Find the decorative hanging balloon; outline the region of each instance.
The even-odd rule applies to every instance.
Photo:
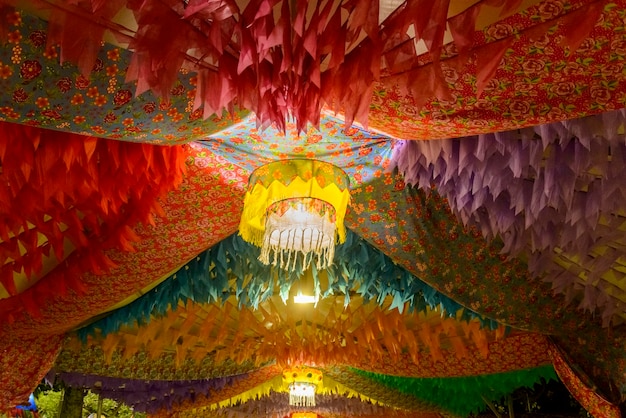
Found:
[[[316,405],[315,400],[315,394],[318,389],[318,385],[322,385],[323,381],[323,377],[322,372],[316,369],[304,366],[290,368],[283,371],[283,382],[288,386],[289,392],[289,403],[291,406],[306,407],[313,407]]]
[[[346,233],[343,221],[350,198],[348,177],[343,170],[329,163],[316,160],[298,159],[289,159],[270,163],[256,169],[250,177],[240,224],[239,232],[244,240],[261,248],[260,260],[263,264],[278,266],[287,270],[295,270],[300,261],[303,272],[314,262],[318,270],[327,268],[332,262],[337,238],[341,244],[345,241]]]

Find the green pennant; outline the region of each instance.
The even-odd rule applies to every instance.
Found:
[[[374,373],[352,368],[350,370],[385,386],[416,397],[421,400],[429,402],[457,415],[466,416],[485,410],[487,406],[484,399],[496,402],[520,388],[525,387],[531,388],[542,381],[557,380],[557,376],[552,365],[503,373],[465,377],[437,378],[417,378],[401,377]]]
[[[277,292],[285,300],[288,296],[292,285],[299,280],[303,273],[301,264],[293,271],[287,271],[262,264],[258,259],[259,249],[245,242],[236,233],[196,257],[151,291],[124,307],[112,312],[108,317],[84,327],[77,332],[82,339],[100,329],[102,335],[117,331],[123,325],[148,322],[152,317],[162,316],[170,309],[176,309],[179,302],[189,300],[200,303],[224,302],[231,294],[238,298],[239,306],[256,307]],[[382,306],[388,296],[393,298],[391,309],[425,312],[430,309],[440,309],[445,316],[456,317],[459,311],[463,320],[477,319],[494,330],[499,325],[494,321],[484,318],[437,291],[395,263],[388,257],[351,231],[347,231],[346,242],[336,247],[334,263],[325,271],[328,278],[328,289],[321,289],[317,270],[313,272],[314,282],[322,297],[333,295],[344,295],[345,307],[350,303],[351,292],[355,292],[364,298],[365,302],[373,301]]]

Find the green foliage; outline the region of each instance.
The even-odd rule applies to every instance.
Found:
[[[57,418],[60,412],[63,392],[59,391],[49,390],[47,391],[43,391],[38,394],[36,398],[36,404],[40,414],[41,418]]]
[[[133,417],[137,418],[145,416],[145,414],[134,413],[132,409],[123,404],[110,399],[103,399],[103,405],[102,409],[103,415],[109,418],[113,417],[118,418],[129,418]],[[98,395],[90,392],[85,396],[83,408],[83,417],[87,417],[91,414],[97,412],[98,404]]]
[[[43,390],[37,394],[36,403],[40,413],[41,418],[58,418],[62,402],[63,392],[58,390]],[[104,417],[111,418],[145,418],[146,414],[135,412],[129,407],[123,404],[110,399],[103,399],[103,405],[102,412]],[[91,414],[97,412],[98,406],[98,395],[92,392],[88,392],[84,398],[83,409],[83,417],[86,418]]]

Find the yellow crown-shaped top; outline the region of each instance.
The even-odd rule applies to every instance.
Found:
[[[317,385],[321,385],[323,378],[322,372],[316,369],[308,367],[301,366],[285,369],[283,372],[283,380],[285,384],[295,383],[293,382],[309,383]]]

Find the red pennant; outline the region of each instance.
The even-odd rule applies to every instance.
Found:
[[[488,45],[477,50],[476,55],[477,77],[476,81],[477,99],[481,96],[484,89],[490,80],[494,77],[504,55],[512,43],[514,39],[507,38]]]
[[[451,33],[458,50],[461,53],[468,51],[473,46],[473,37],[476,30],[476,20],[480,10],[481,2],[470,7],[459,14],[451,18],[448,22]]]
[[[567,46],[570,51],[570,60],[575,54],[575,52],[597,23],[604,8],[603,2],[594,2],[566,15],[563,19],[562,31],[564,34],[562,45]]]

